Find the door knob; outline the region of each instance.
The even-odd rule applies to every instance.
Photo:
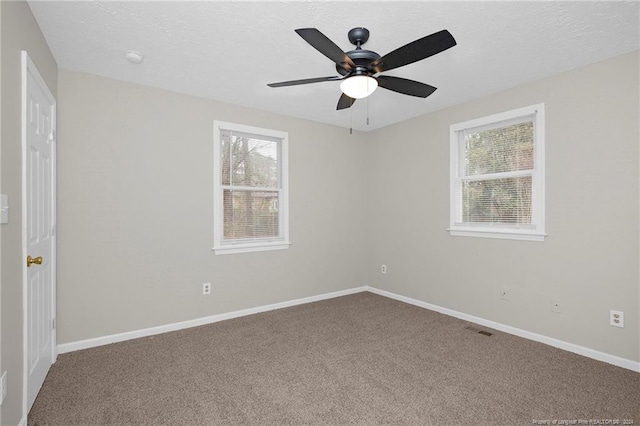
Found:
[[[39,265],[42,264],[43,260],[42,256],[41,256],[34,258],[28,255],[27,258],[27,267],[29,267],[32,265],[30,264],[35,264]]]

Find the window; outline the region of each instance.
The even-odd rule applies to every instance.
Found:
[[[450,230],[451,235],[541,241],[545,238],[544,221],[544,103],[453,125],[450,129],[451,183]]]
[[[214,121],[214,252],[218,254],[284,249],[290,246],[288,224],[288,195],[287,190],[288,178],[287,153],[288,133],[218,121]]]

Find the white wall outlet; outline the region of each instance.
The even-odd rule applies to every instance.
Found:
[[[203,283],[202,288],[202,294],[205,295],[209,295],[211,292],[211,283]]]
[[[552,312],[557,313],[561,313],[562,311],[562,306],[560,300],[556,298],[552,298],[551,309]]]
[[[2,404],[6,397],[7,393],[7,371],[5,371],[2,375],[0,379],[0,405]]]
[[[624,312],[620,311],[612,310],[610,310],[610,325],[613,326],[623,328],[624,326]]]
[[[502,286],[501,288],[500,286],[500,298],[504,300],[510,300],[509,290],[506,286]]]
[[[386,274],[387,272],[387,266],[383,264],[381,266],[381,272],[382,274]]]

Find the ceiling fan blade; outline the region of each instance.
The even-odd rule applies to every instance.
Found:
[[[349,71],[356,67],[352,60],[339,47],[316,28],[303,28],[295,30],[301,37],[317,50],[342,68]]]
[[[305,79],[279,82],[267,84],[270,87],[283,87],[290,86],[307,84],[314,83],[329,81],[334,81],[341,80],[345,77],[339,76],[331,76],[329,77],[322,77]]]
[[[356,100],[356,99],[350,97],[343,93],[340,98],[337,105],[337,110],[341,110],[343,109],[350,108]]]
[[[446,30],[442,30],[407,44],[383,56],[372,64],[372,69],[377,73],[390,70],[416,62],[441,52],[450,48],[457,44],[452,35]]]
[[[416,81],[397,77],[381,75],[376,78],[380,87],[403,94],[413,96],[425,98],[432,94],[438,88]]]

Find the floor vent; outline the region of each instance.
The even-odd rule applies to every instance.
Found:
[[[492,336],[493,333],[486,331],[474,326],[467,326],[466,329],[476,333],[481,334],[485,336]]]

